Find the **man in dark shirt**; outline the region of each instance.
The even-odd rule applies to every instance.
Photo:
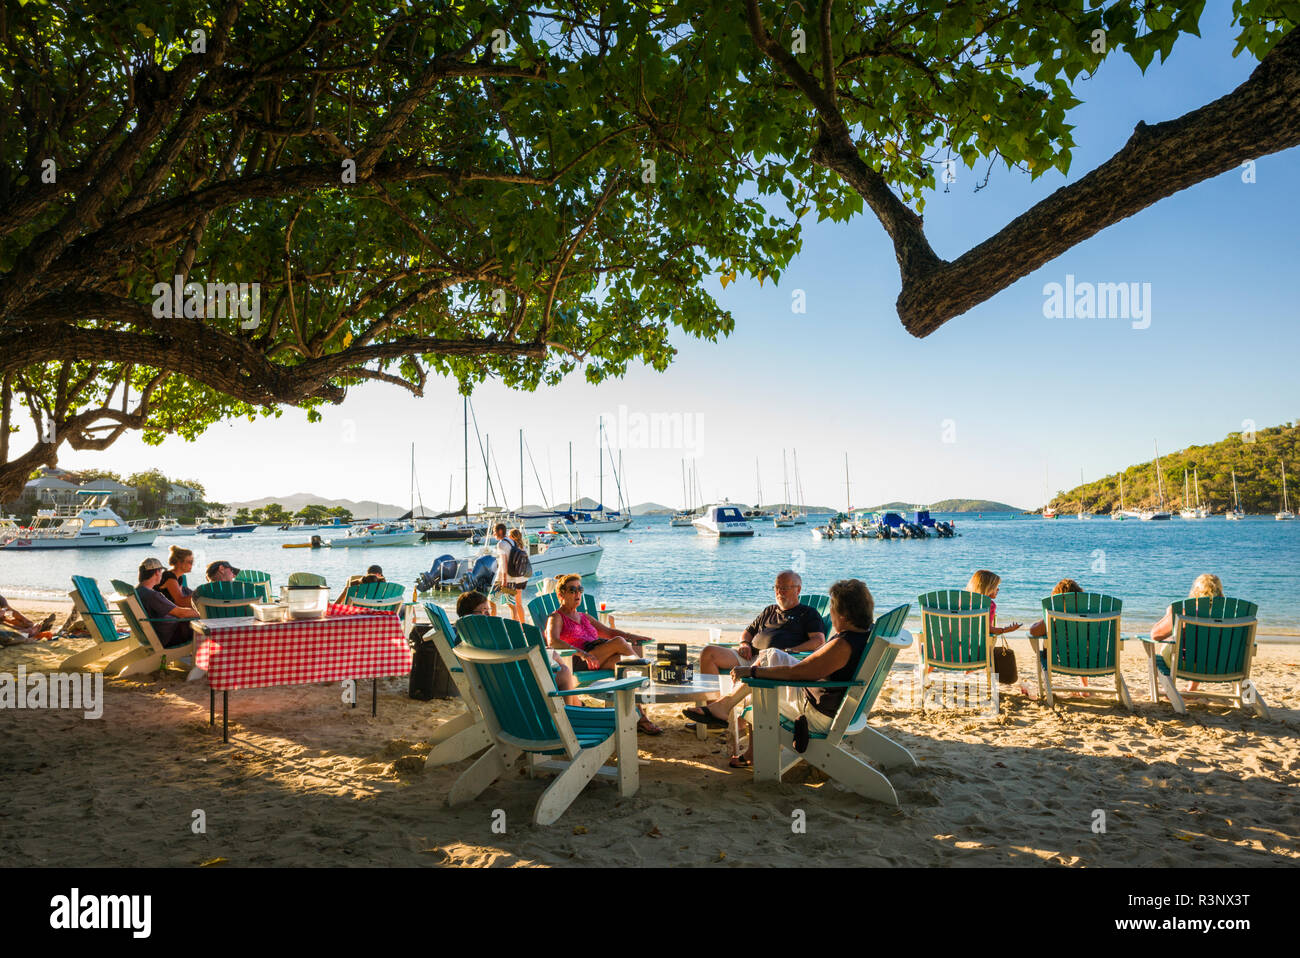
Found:
[[[193,640],[192,624],[184,620],[200,618],[199,613],[194,609],[175,605],[166,595],[157,590],[164,568],[160,560],[150,557],[139,566],[137,595],[147,618],[155,620],[151,623],[165,649],[186,645]]]
[[[820,615],[810,607],[799,602],[802,584],[800,576],[791,570],[785,570],[777,576],[774,586],[776,602],[763,609],[742,635],[740,645],[734,649],[723,646],[710,645],[701,651],[699,672],[713,674],[751,665],[762,650],[772,647],[791,653],[816,651],[826,640],[824,625]]]

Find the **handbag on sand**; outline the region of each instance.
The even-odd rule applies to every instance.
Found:
[[[1018,672],[1014,651],[1008,646],[1004,637],[999,636],[1000,644],[993,649],[993,664],[998,681],[1002,684],[1014,684],[1018,679]]]

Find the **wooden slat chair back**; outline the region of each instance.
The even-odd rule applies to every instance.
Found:
[[[424,607],[431,627],[426,637],[434,642],[438,654],[449,671],[466,711],[460,715],[440,725],[431,738],[434,746],[426,758],[426,766],[435,766],[459,761],[478,753],[493,744],[488,728],[466,673],[453,651],[459,640],[457,633],[444,610],[434,602],[425,602]]]
[[[259,570],[242,569],[237,573],[234,581],[254,584],[258,587],[262,595],[262,602],[271,602],[272,585],[270,574]]]
[[[991,600],[987,596],[964,590],[936,590],[917,596],[922,618],[921,656],[922,680],[921,705],[925,708],[925,693],[932,682],[932,670],[967,672],[984,671],[987,677],[992,708],[996,711],[999,707],[999,692],[993,668],[993,659],[989,636]]]
[[[114,616],[121,614],[109,609],[95,579],[83,576],[71,576],[73,588],[68,594],[94,642],[92,647],[65,658],[60,664],[59,671],[76,671],[105,657],[132,651],[138,645],[129,635],[120,634]]]
[[[253,616],[251,602],[265,602],[265,594],[262,584],[236,580],[226,582],[204,582],[195,589],[192,596],[195,608],[203,618],[228,618]]]
[[[1257,604],[1232,597],[1203,597],[1185,599],[1171,604],[1173,655],[1171,666],[1159,656],[1152,655],[1152,700],[1164,693],[1179,714],[1186,711],[1185,699],[1192,698],[1224,702],[1240,707],[1250,707],[1261,717],[1270,718],[1267,707],[1250,677],[1251,664],[1256,650]],[[1232,683],[1231,693],[1196,690],[1178,690],[1176,683],[1179,679],[1201,683]]]
[[[327,587],[327,582],[325,577],[315,573],[307,572],[293,572],[288,578],[287,584],[292,587],[297,586],[301,587],[306,586],[323,587]]]
[[[126,582],[114,579],[112,584],[117,593],[110,599],[118,609],[137,644],[136,648],[113,660],[105,670],[104,674],[119,677],[158,671],[165,667],[169,660],[175,662],[195,654],[195,645],[193,641],[180,646],[165,649],[154,626],[154,620],[149,619],[135,587]]]
[[[1045,697],[1049,707],[1053,705],[1055,694],[1064,691],[1096,691],[1095,687],[1053,685],[1052,673],[1084,677],[1113,677],[1119,703],[1131,711],[1132,701],[1120,670],[1122,600],[1099,593],[1063,593],[1042,599],[1045,630],[1045,647],[1039,651],[1035,665],[1040,697]]]
[[[344,604],[386,612],[402,612],[403,606],[404,586],[393,582],[360,582],[349,586],[344,593]]]
[[[779,782],[783,774],[801,762],[808,762],[856,793],[870,799],[897,806],[897,795],[887,776],[864,761],[863,755],[884,767],[917,765],[911,752],[871,726],[867,719],[899,653],[911,645],[912,637],[901,627],[911,606],[903,605],[878,618],[852,681],[846,683],[802,682],[760,679],[745,680],[755,691],[755,781]],[[802,754],[794,751],[793,722],[779,712],[778,689],[784,686],[803,688],[845,687],[845,695],[827,732],[810,732],[808,747]]]
[[[472,800],[508,771],[522,755],[528,754],[530,771],[538,768],[538,756],[562,756],[570,762],[545,791],[535,807],[533,819],[536,824],[554,823],[611,756],[617,754],[620,795],[631,796],[640,782],[636,754],[634,690],[645,683],[644,677],[605,683],[584,694],[613,695],[618,702],[614,709],[565,706],[554,684],[538,628],[493,616],[467,616],[457,622],[456,633],[461,641],[452,651],[462,662],[494,745],[459,777],[448,799],[453,806]]]
[[[799,602],[813,608],[823,620],[824,633],[828,639],[832,633],[832,628],[829,609],[830,599],[829,595],[817,593],[801,593]]]
[[[548,619],[560,606],[560,597],[555,591],[537,596],[528,602],[527,609],[533,624],[544,636]],[[574,675],[580,686],[612,678],[616,675],[613,670],[585,669],[573,669]],[[579,609],[584,613],[599,621],[599,612],[594,594],[584,593]],[[576,656],[576,650],[560,649],[559,654],[565,657]]]

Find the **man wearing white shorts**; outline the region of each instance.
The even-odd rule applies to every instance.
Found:
[[[830,589],[830,612],[834,634],[830,641],[805,658],[799,659],[784,650],[770,648],[759,652],[753,665],[733,667],[731,675],[736,682],[748,678],[781,680],[846,682],[852,681],[867,649],[874,620],[874,599],[864,582],[855,579],[837,581]],[[804,689],[783,687],[779,689],[780,714],[797,724],[796,739],[803,719],[809,732],[824,733],[829,730],[845,694],[845,688]],[[687,710],[686,717],[707,722],[710,726],[725,727],[728,714],[752,693],[748,685],[739,685],[733,693],[700,709]],[[740,767],[752,764],[752,737],[745,756],[732,756],[731,766]]]

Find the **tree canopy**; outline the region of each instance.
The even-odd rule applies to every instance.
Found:
[[[0,168],[0,499],[39,464],[55,465],[60,447],[103,449],[131,428],[156,443],[169,433],[192,439],[216,420],[340,402],[352,386],[376,380],[421,394],[429,375],[454,375],[466,390],[489,376],[528,390],[582,368],[591,382],[622,373],[635,360],[662,370],[673,356],[672,330],[714,339],[734,325],[703,284],[706,276],[776,278],[799,248],[800,217],[844,219],[869,209],[892,239],[901,274],[898,314],[910,332],[925,335],[1102,228],[1202,179],[1300,140],[1300,4],[1290,0],[1233,0],[1239,52],[1262,60],[1246,84],[1187,116],[1141,126],[1116,157],[1048,197],[971,251],[946,261],[933,248],[921,215],[939,163],[1005,163],[1035,177],[1071,166],[1070,113],[1083,80],[1117,54],[1146,67],[1199,27],[1205,0],[920,0],[797,4],[564,0],[544,6],[351,2],[321,14],[278,2],[142,0],[91,16],[74,0],[0,7],[0,142],[12,164]],[[9,449],[23,408],[38,432],[29,450]]]

